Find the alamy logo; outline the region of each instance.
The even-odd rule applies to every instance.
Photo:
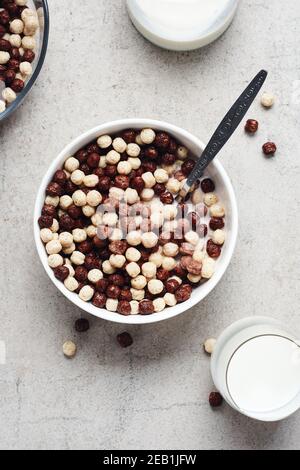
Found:
[[[5,365],[6,363],[6,347],[5,342],[0,340],[0,365]]]

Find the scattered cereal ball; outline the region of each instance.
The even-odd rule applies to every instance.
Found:
[[[101,270],[97,269],[92,269],[88,274],[88,280],[94,284],[96,284],[99,280],[103,279],[103,274]]]
[[[131,300],[133,301],[130,301],[131,310],[131,314],[134,315],[140,314],[139,313],[139,302],[135,300]]]
[[[219,229],[213,233],[212,238],[213,242],[218,245],[223,245],[225,241],[225,232],[223,230]]]
[[[77,348],[74,342],[70,341],[66,341],[63,345],[63,352],[65,356],[69,358],[73,358],[76,354]]]
[[[72,232],[74,242],[76,243],[80,243],[86,240],[87,239],[87,235],[85,230],[83,229],[74,229]]]
[[[164,310],[166,306],[166,303],[164,298],[158,298],[153,301],[153,303],[154,309],[156,313],[160,312]]]
[[[46,250],[49,255],[57,254],[61,252],[62,248],[62,247],[61,243],[57,240],[53,240],[49,242],[48,242],[46,246]]]
[[[188,157],[188,153],[189,153],[187,148],[183,146],[179,146],[177,150],[177,156],[180,160],[184,160]]]
[[[147,248],[153,248],[157,245],[158,241],[158,236],[153,232],[145,232],[141,237],[141,241],[144,247]]]
[[[124,265],[126,261],[126,260],[125,256],[121,255],[118,255],[112,254],[109,260],[111,264],[114,268],[121,269]]]
[[[140,232],[138,231],[132,231],[130,232],[129,232],[126,238],[127,241],[129,245],[134,246],[138,246],[142,241],[142,236]],[[145,233],[144,235],[146,235]]]
[[[144,299],[145,297],[145,292],[146,291],[142,290],[131,288],[130,291],[132,295],[133,300],[138,301],[140,301]]]
[[[130,277],[134,278],[138,276],[140,273],[140,268],[138,264],[134,262],[130,262],[126,267],[126,270]]]
[[[187,276],[188,280],[192,283],[196,284],[200,282],[202,277],[200,276],[202,275],[194,275],[190,273]]]
[[[139,145],[138,145],[134,143],[129,143],[127,146],[127,154],[131,157],[138,157],[140,154],[141,149],[140,149]]]
[[[142,275],[138,275],[137,277],[131,280],[131,284],[134,289],[138,290],[142,290],[146,287],[147,283],[147,279]]]
[[[121,154],[125,152],[127,148],[127,143],[121,138],[119,137],[114,139],[112,144],[115,151]]]
[[[154,173],[154,176],[157,183],[162,184],[167,183],[168,179],[169,181],[169,176],[167,172],[165,170],[161,169],[157,169]]]
[[[4,112],[6,108],[6,105],[4,101],[2,100],[0,100],[0,113]]]
[[[148,282],[148,289],[151,294],[156,295],[160,294],[164,289],[164,285],[161,280],[156,279],[153,279]]]
[[[131,247],[129,248],[128,248],[125,254],[126,257],[128,261],[132,262],[136,262],[140,260],[141,256],[141,255],[140,251],[135,248]]]
[[[140,140],[142,144],[145,144],[149,145],[153,143],[155,139],[156,135],[154,131],[151,129],[143,129],[140,135]]]
[[[64,261],[62,256],[58,254],[53,254],[48,257],[48,265],[52,268],[56,268],[60,266],[62,266]]]
[[[209,396],[209,403],[212,408],[219,407],[221,406],[223,402],[223,398],[221,394],[218,392],[211,392]]]
[[[53,238],[53,233],[50,229],[46,228],[44,228],[40,230],[40,236],[41,240],[45,243],[49,243]]]
[[[104,273],[110,275],[115,273],[116,271],[116,270],[111,264],[109,260],[105,260],[102,265],[102,269]]]
[[[132,205],[138,202],[140,198],[136,190],[131,188],[127,188],[125,191],[124,196],[125,201],[130,205]]]
[[[114,150],[111,150],[106,156],[106,163],[113,165],[115,165],[119,163],[121,158],[121,154]]]
[[[93,175],[88,175],[84,177],[84,179],[83,183],[86,187],[90,188],[94,188],[99,182],[99,177],[97,175],[91,174]]]
[[[133,170],[137,170],[138,169],[141,167],[141,160],[138,158],[129,157],[128,160],[128,161],[130,164]]]
[[[78,251],[74,251],[71,256],[71,262],[77,266],[83,265],[85,261],[85,255],[82,253]]]
[[[78,186],[82,184],[85,176],[85,173],[78,169],[73,172],[72,173],[70,178],[73,183]]]
[[[163,252],[166,257],[173,257],[173,258],[177,256],[179,252],[179,248],[177,244],[175,243],[170,242],[163,246]]]
[[[213,193],[206,193],[204,196],[204,201],[205,205],[209,207],[217,203],[218,201],[218,197]]]
[[[147,172],[142,175],[142,178],[145,184],[145,188],[152,188],[154,187],[156,183],[156,179],[155,178],[151,172]]]
[[[78,190],[73,193],[72,198],[75,205],[75,206],[80,207],[81,207],[85,206],[87,201],[87,197],[85,193],[82,190]]]
[[[72,205],[73,205],[73,200],[70,196],[66,195],[60,197],[59,204],[61,208],[61,209],[66,210]]]
[[[103,135],[98,138],[97,143],[100,148],[105,149],[110,147],[112,143],[112,138],[108,135]]]
[[[80,299],[86,302],[90,301],[94,295],[94,290],[91,286],[87,285],[80,290],[79,295]]]
[[[216,343],[216,339],[212,338],[210,338],[206,340],[204,344],[204,349],[206,353],[211,354],[212,354]]]
[[[168,271],[172,271],[175,267],[177,263],[175,259],[171,257],[165,257],[167,256],[163,257],[162,268]]]
[[[14,19],[10,24],[10,29],[11,33],[17,34],[19,35],[23,33],[24,28],[24,24],[22,20],[18,19]]]
[[[25,50],[34,50],[36,47],[36,42],[34,37],[32,36],[24,36],[22,39],[22,45]]]
[[[150,262],[155,264],[157,267],[157,268],[161,267],[163,259],[163,257],[159,251],[150,255],[149,260]]]
[[[199,240],[199,236],[196,232],[192,231],[190,231],[185,234],[185,240],[189,243],[195,246],[196,245],[198,244]]]
[[[62,247],[65,248],[69,247],[72,245],[73,241],[73,237],[71,233],[67,232],[63,232],[59,234],[59,241]]]
[[[106,302],[106,309],[111,312],[117,312],[118,304],[119,303],[117,299],[114,299],[108,298]]]
[[[19,67],[20,71],[20,73],[26,77],[28,77],[32,75],[33,71],[31,63],[24,61],[25,62],[21,62]]]
[[[176,194],[180,191],[181,187],[181,185],[179,181],[175,178],[170,178],[167,183],[166,185],[166,189],[171,192],[171,193]]]
[[[11,103],[16,100],[17,95],[16,94],[11,88],[7,87],[2,92],[2,97],[6,102],[10,104]],[[0,65],[1,63],[1,50],[0,52]]]
[[[223,218],[225,215],[225,211],[224,207],[219,204],[215,204],[210,207],[210,213],[212,217],[221,218]]]
[[[66,160],[64,167],[68,172],[72,173],[79,168],[80,164],[78,160],[76,158],[72,157],[71,157]]]
[[[205,257],[202,263],[202,269],[201,273],[202,277],[206,279],[210,279],[213,276],[215,268],[215,261],[211,258],[209,258]]]
[[[175,295],[170,293],[166,293],[164,297],[164,302],[165,300],[166,305],[171,307],[176,305],[177,303],[177,301]]]
[[[147,262],[142,265],[142,272],[145,277],[149,279],[156,277],[157,267],[154,263],[151,262]]]
[[[266,92],[265,91],[262,95],[261,100],[261,104],[266,108],[270,108],[274,105],[275,99],[274,95],[270,93]]]

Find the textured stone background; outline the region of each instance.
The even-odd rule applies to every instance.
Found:
[[[144,40],[130,24],[122,0],[69,0],[65,2],[50,0],[51,30],[49,49],[43,71],[31,94],[17,113],[0,127],[1,215],[1,322],[0,339],[6,342],[8,362],[0,367],[0,448],[70,449],[89,448],[128,449],[292,449],[299,448],[300,430],[300,413],[283,422],[275,424],[262,424],[247,419],[227,407],[212,412],[207,403],[207,397],[212,388],[208,358],[202,353],[201,345],[206,336],[217,335],[230,323],[245,316],[262,314],[281,319],[292,332],[299,326],[299,204],[300,198],[299,167],[300,58],[298,48],[299,43],[300,5],[298,0],[280,1],[244,0],[232,26],[220,40],[202,50],[189,53],[172,53],[161,50]],[[91,331],[79,337],[73,330],[74,321],[82,314],[59,294],[49,281],[37,257],[32,237],[32,215],[35,195],[42,177],[51,161],[67,143],[82,132],[102,122],[125,117],[146,117],[166,120],[188,129],[206,141],[218,121],[247,82],[262,66],[270,71],[267,87],[279,97],[273,111],[264,111],[257,101],[250,114],[261,122],[260,133],[254,138],[246,137],[241,127],[222,154],[222,160],[231,177],[238,197],[240,214],[240,231],[237,249],[230,268],[220,284],[206,300],[189,312],[171,321],[152,326],[128,328],[135,340],[134,347],[125,351],[118,347],[114,337],[124,328],[91,317]],[[78,345],[78,356],[71,362],[62,357],[61,345],[68,338],[74,338]],[[275,159],[266,161],[261,154],[260,147],[268,139],[274,139],[280,148]]]

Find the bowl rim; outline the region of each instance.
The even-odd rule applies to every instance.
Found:
[[[172,318],[188,310],[193,307],[205,298],[216,286],[223,276],[229,265],[235,249],[238,232],[238,211],[236,198],[232,184],[225,170],[217,158],[211,163],[219,174],[227,190],[231,209],[232,228],[231,229],[226,251],[222,257],[222,264],[211,279],[206,282],[198,294],[194,295],[187,301],[173,307],[169,307],[162,312],[157,313],[147,316],[137,315],[123,316],[117,313],[98,308],[89,303],[82,301],[78,295],[67,290],[63,283],[57,280],[47,262],[47,257],[44,245],[40,238],[40,230],[38,224],[38,220],[44,200],[46,187],[54,173],[68,155],[71,155],[83,145],[94,139],[96,135],[103,133],[115,132],[113,128],[139,128],[152,127],[155,129],[160,129],[180,136],[190,142],[201,150],[205,148],[204,143],[198,138],[189,132],[175,125],[159,120],[134,118],[136,119],[123,119],[107,122],[92,128],[71,141],[53,160],[45,174],[39,187],[35,202],[33,224],[34,236],[36,248],[43,267],[53,283],[65,297],[78,307],[83,310],[99,318],[121,324],[149,324],[154,323]]]
[[[40,73],[43,66],[47,51],[48,45],[50,26],[50,20],[49,9],[47,0],[41,0],[44,16],[44,30],[43,35],[42,46],[40,52],[40,56],[34,71],[28,82],[24,88],[21,93],[18,94],[16,100],[2,113],[0,113],[0,122],[4,120],[14,113],[21,104],[27,95],[30,91],[37,79]]]

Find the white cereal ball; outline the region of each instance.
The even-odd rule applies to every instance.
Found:
[[[103,135],[98,138],[97,143],[100,148],[105,149],[110,147],[112,143],[112,138],[108,135]]]
[[[199,240],[199,235],[195,232],[191,230],[185,234],[185,238],[186,242],[187,242],[195,246],[198,244]]]
[[[177,256],[179,252],[179,248],[177,244],[171,242],[166,244],[163,247],[163,252],[166,257],[175,257]]]
[[[151,279],[155,277],[157,272],[157,266],[152,262],[147,262],[142,265],[142,272],[144,276],[148,279]]]
[[[33,71],[31,63],[24,61],[25,62],[21,62],[19,67],[20,71],[20,73],[26,77],[28,77],[32,75]]]
[[[162,213],[158,212],[153,212],[150,217],[151,225],[152,229],[154,227],[161,228],[164,222],[164,217]]]
[[[183,282],[181,278],[177,276],[173,276],[169,278],[169,280],[173,280],[177,281],[180,286]]]
[[[106,156],[106,163],[108,164],[115,165],[120,162],[121,157],[120,153],[119,153],[115,150],[111,150]]]
[[[199,262],[203,262],[203,261],[205,257],[205,252],[201,250],[198,250],[196,249],[193,254],[193,258],[194,260]]]
[[[54,197],[48,196],[47,196],[45,200],[45,204],[48,205],[52,205],[50,206],[57,207],[59,204],[60,200],[59,196]]]
[[[176,194],[180,191],[181,187],[181,185],[179,181],[175,178],[170,178],[167,183],[166,185],[166,189],[171,192],[171,193]]]
[[[53,234],[51,230],[47,228],[45,228],[40,230],[40,237],[44,244],[45,243],[49,243],[53,238]]]
[[[66,195],[62,196],[60,198],[59,204],[61,209],[66,210],[72,205],[73,205],[73,200],[70,196]]]
[[[173,257],[169,257],[165,256],[164,258],[163,256],[162,268],[168,271],[170,271],[174,269],[177,263],[175,259]]]
[[[90,205],[85,205],[82,209],[83,214],[87,217],[92,217],[95,213],[96,212],[95,207],[89,206]]]
[[[126,151],[127,147],[127,143],[121,138],[119,137],[114,139],[112,144],[115,151],[119,153],[124,153]]]
[[[91,286],[87,285],[80,290],[79,295],[80,299],[86,302],[90,301],[94,295],[94,290]]]
[[[156,179],[155,178],[151,172],[147,172],[142,175],[142,178],[145,184],[145,187],[149,189],[150,187],[150,189],[154,187],[156,183]]]
[[[111,227],[115,227],[117,225],[118,221],[118,216],[116,213],[112,213],[110,212],[103,215],[103,217],[102,222],[103,220],[103,224]]]
[[[131,247],[129,248],[128,248],[125,254],[127,260],[131,262],[136,262],[140,260],[141,256],[141,255],[140,251],[135,248]]]
[[[75,243],[81,243],[87,239],[87,235],[85,230],[77,228],[72,231],[73,239]]]
[[[163,311],[166,307],[166,303],[164,298],[158,298],[153,301],[154,311],[157,313]]]
[[[204,349],[207,354],[212,354],[217,340],[213,338],[210,338],[206,340],[204,344]]]
[[[134,278],[138,276],[140,273],[140,268],[138,264],[134,262],[130,262],[126,267],[126,270],[130,277]]]
[[[4,112],[6,109],[6,103],[2,100],[0,100],[0,113]]]
[[[61,252],[62,248],[62,247],[61,243],[57,240],[52,240],[46,244],[46,250],[49,255],[57,254]]]
[[[11,33],[18,34],[22,34],[24,29],[24,24],[22,20],[18,19],[14,19],[10,24],[10,29]]]
[[[133,170],[136,170],[140,168],[141,164],[142,164],[140,159],[138,158],[129,157],[128,160],[128,161],[130,164]]]
[[[205,205],[209,207],[217,203],[218,202],[218,198],[216,194],[212,193],[206,193],[204,196],[204,201]]]
[[[102,155],[103,156],[100,156],[99,164],[99,168],[103,168],[102,169],[106,168],[107,165],[106,160],[106,156]]]
[[[144,144],[145,144],[149,145],[153,143],[156,137],[156,135],[154,131],[152,129],[148,128],[149,129],[143,129],[140,135],[141,142]]]
[[[22,45],[24,49],[33,50],[36,48],[36,42],[34,37],[32,36],[24,36],[22,39]]]
[[[167,172],[165,170],[161,169],[157,169],[154,173],[154,177],[157,183],[163,184],[167,182],[169,180],[169,176]]]
[[[111,189],[110,187],[109,194],[110,198],[115,199],[119,201],[121,201],[124,197],[124,190],[120,189],[122,188],[113,187]]]
[[[214,205],[210,207],[210,213],[212,217],[221,218],[223,218],[225,215],[225,210],[223,206],[219,204],[214,204]]]
[[[67,159],[64,165],[65,170],[66,170],[71,173],[72,173],[79,168],[80,164],[80,163],[76,158],[72,157],[71,157]]]
[[[143,144],[143,140],[142,142],[141,135],[139,134],[137,134],[135,139],[135,143],[139,145],[140,146],[144,145]]]
[[[129,162],[127,161],[122,161],[118,163],[117,170],[120,175],[129,175],[131,173],[132,169],[132,168]]]
[[[96,175],[92,174],[90,175],[86,175],[84,178],[83,183],[86,187],[91,188],[92,188],[96,187],[99,182],[99,177]]]
[[[264,92],[261,97],[261,104],[266,108],[270,108],[274,105],[275,99],[274,95],[270,93],[266,92]]]
[[[27,8],[22,11],[21,16],[22,20],[25,22],[31,17],[37,17],[37,14],[35,10],[28,8]],[[18,4],[18,5],[23,6],[27,4],[27,0],[25,3],[22,4],[22,1],[24,2],[24,0],[18,0],[17,0]]]
[[[135,300],[131,300],[133,301],[130,301],[131,313],[132,315],[136,315],[139,314],[139,302]]]
[[[103,218],[102,214],[97,212],[98,213],[96,213],[91,217],[91,221],[93,225],[93,226],[97,227],[101,225],[102,223],[102,218]]]
[[[173,165],[162,165],[162,168],[167,172],[169,176],[172,176],[174,173],[176,169],[176,167],[173,163]]]
[[[163,259],[163,258],[160,252],[157,252],[150,255],[149,260],[150,262],[155,264],[158,268],[161,267]]]
[[[70,178],[73,183],[78,186],[82,184],[85,176],[85,173],[78,169],[73,172],[72,173]]]
[[[39,22],[37,18],[38,17],[29,17],[31,18],[27,18],[25,22],[24,33],[25,36],[34,36],[39,27]]]
[[[72,245],[73,241],[73,237],[71,233],[67,232],[63,232],[59,234],[59,241],[62,247],[65,248],[69,247]]]
[[[51,227],[50,228],[51,231],[55,233],[58,232],[59,228],[59,224],[57,220],[55,219],[53,219],[53,223]]]
[[[141,241],[144,247],[147,248],[153,248],[157,245],[158,241],[158,236],[153,232],[146,232],[148,233],[143,233],[143,235],[141,237]]]
[[[203,200],[203,195],[200,189],[196,189],[193,193],[191,199],[193,204],[196,205],[200,204]]]
[[[96,226],[92,225],[91,225],[86,228],[87,237],[88,236],[90,238],[94,238],[97,234],[97,230]]]
[[[147,281],[146,277],[142,275],[138,275],[137,277],[131,280],[132,289],[133,288],[137,290],[142,290],[146,287],[147,283]]]
[[[137,157],[139,156],[141,151],[140,146],[134,143],[129,143],[127,146],[127,154],[131,157]]]
[[[142,237],[141,232],[137,231],[133,231],[129,232],[126,238],[127,241],[129,245],[133,246],[137,246],[141,243],[142,239]]]
[[[66,212],[66,211],[60,208],[58,210],[58,217],[60,218],[67,213]]]
[[[66,255],[70,255],[76,250],[76,246],[75,243],[72,243],[71,245],[63,249],[63,253]]]
[[[170,293],[166,293],[164,297],[164,302],[165,300],[166,305],[171,307],[176,305],[177,303],[177,301],[175,295]]]
[[[76,265],[77,266],[83,265],[85,261],[85,255],[82,253],[78,251],[74,251],[72,254],[70,259],[72,263]]]
[[[109,260],[112,266],[118,269],[121,269],[124,265],[126,263],[126,259],[125,256],[121,255],[112,254]]]
[[[9,36],[9,41],[12,47],[15,47],[20,48],[22,40],[20,35],[18,34],[13,34]]]
[[[160,294],[163,290],[164,289],[164,285],[161,280],[155,279],[153,279],[148,282],[148,289],[151,294],[156,295]]]
[[[136,301],[140,301],[144,299],[145,297],[145,290],[141,290],[132,288],[130,290],[132,297],[132,299]]]
[[[174,205],[165,205],[163,209],[164,217],[167,220],[174,220],[176,217],[178,213],[178,210],[176,206]]]
[[[107,310],[111,312],[116,312],[118,307],[118,300],[114,299],[108,298],[106,302],[106,310]]]
[[[53,254],[48,257],[48,265],[52,268],[56,268],[60,266],[62,266],[64,261],[62,256],[58,254]]]
[[[104,273],[110,275],[115,273],[116,271],[116,270],[111,264],[109,260],[105,260],[102,265],[102,269]]]
[[[225,232],[223,230],[219,229],[213,233],[212,238],[213,242],[218,245],[223,245],[225,241]]]
[[[75,206],[80,207],[82,207],[86,205],[86,202],[87,198],[85,193],[81,190],[78,190],[73,193],[72,198],[75,205]]]
[[[135,189],[129,188],[128,187],[125,191],[124,196],[124,200],[130,205],[132,205],[136,203],[140,200],[138,193]]]
[[[67,258],[66,261],[65,265],[68,269],[69,271],[69,275],[70,277],[74,277],[75,275],[75,271],[71,263]]]
[[[145,188],[141,193],[141,197],[143,201],[148,202],[149,202],[153,199],[154,195],[155,194],[153,189],[151,189]]]
[[[215,262],[212,258],[206,257],[205,257],[202,263],[202,271],[201,273],[203,278],[205,279],[209,279],[213,276],[215,269]]]
[[[6,102],[10,104],[11,103],[16,100],[17,95],[16,94],[11,88],[7,87],[2,92],[2,97]],[[1,63],[1,50],[0,52],[0,65]]]
[[[72,341],[66,341],[63,345],[63,353],[66,357],[71,358],[72,358],[76,355],[77,349],[77,348],[74,342]]]
[[[183,146],[179,146],[177,150],[177,157],[181,160],[183,160],[187,158],[189,153],[188,149],[187,148]]]
[[[194,275],[189,273],[187,276],[188,280],[193,283],[195,283],[195,284],[200,282],[202,278],[201,275]]]
[[[112,231],[111,235],[109,235],[109,240],[114,241],[121,241],[123,238],[123,233],[122,229],[116,228],[115,227]]]
[[[91,190],[87,195],[87,204],[93,207],[97,207],[102,201],[102,196],[99,191],[95,190]]]
[[[79,285],[78,281],[76,281],[75,277],[69,276],[64,282],[65,287],[71,292],[75,292],[75,290],[77,290]]]

